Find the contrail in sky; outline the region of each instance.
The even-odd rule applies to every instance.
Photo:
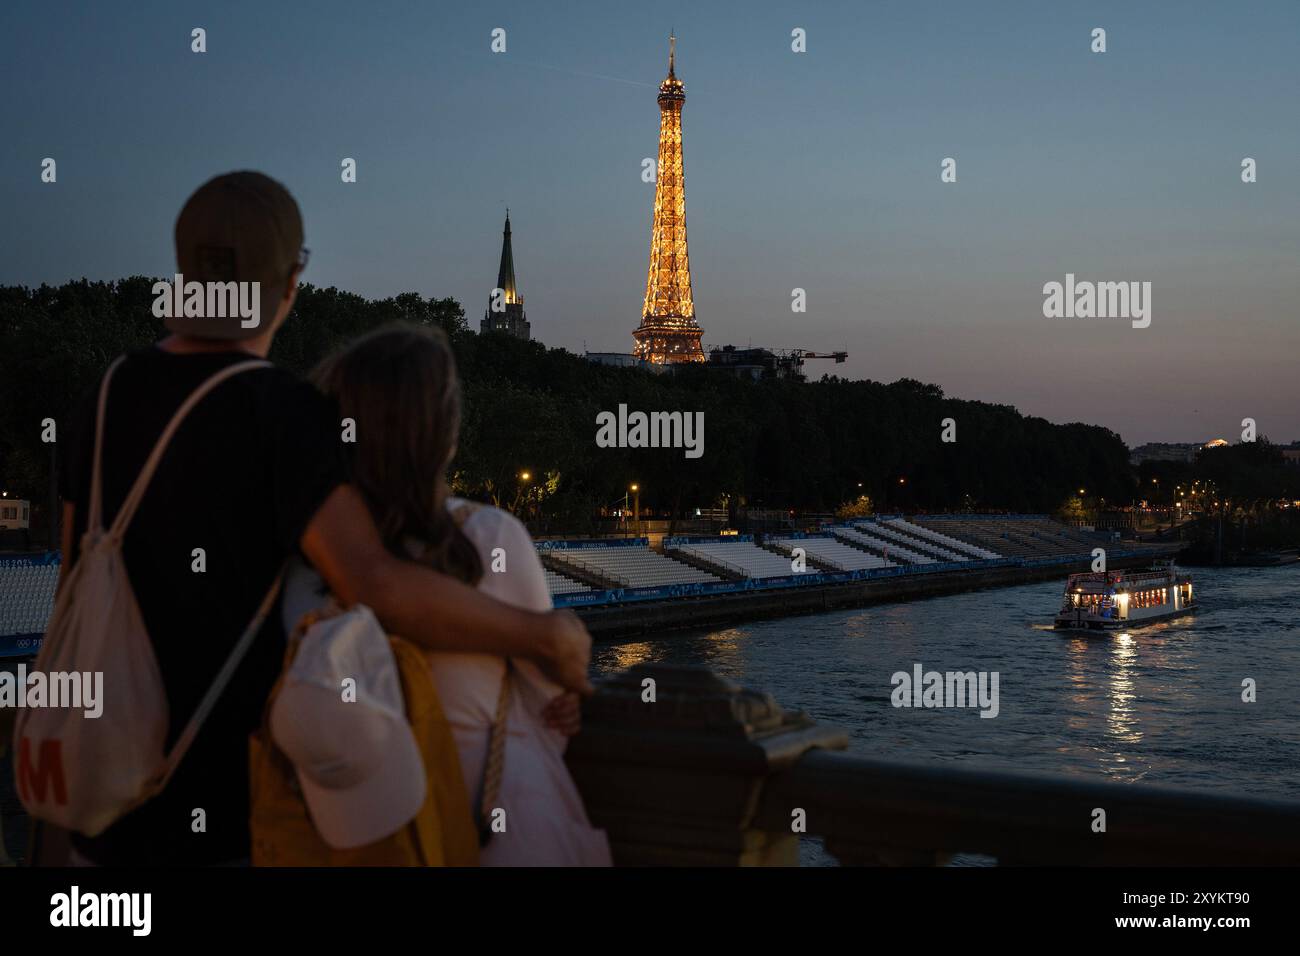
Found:
[[[625,78],[595,73],[584,72],[537,62],[512,58],[509,62],[531,66],[580,77],[601,79],[646,88],[657,88],[657,84],[648,83]]]

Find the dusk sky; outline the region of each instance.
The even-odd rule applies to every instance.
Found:
[[[6,2],[0,10],[0,284],[172,274],[172,222],[189,192],[217,172],[252,167],[282,180],[300,201],[312,258],[304,280],[377,298],[408,291],[460,299],[475,330],[495,282],[504,207],[511,207],[516,271],[535,339],[575,351],[631,351],[644,293],[654,186],[641,181],[641,160],[654,156],[670,28],[687,97],[683,117],[688,229],[696,310],[706,343],[849,350],[847,364],[811,362],[808,370],[886,381],[907,377],[940,384],[949,395],[1008,404],[1055,421],[1089,421],[1115,429],[1130,443],[1238,438],[1246,416],[1274,441],[1300,440],[1300,105],[1300,2],[955,3],[496,3]],[[1070,273],[1082,280],[1151,282],[1152,325],[1136,330],[1126,318],[1045,319],[1042,286]],[[42,158],[57,159],[58,183],[40,182]],[[357,159],[358,182],[340,182],[342,158]],[[207,53],[190,52],[192,28],[207,30]],[[939,181],[944,157],[957,159],[957,183]],[[791,289],[806,289],[808,312],[791,313]],[[1092,28],[1106,29],[1107,53],[1090,52]],[[1257,160],[1258,182],[1241,182],[1242,158]],[[491,30],[506,29],[507,52],[490,52]],[[807,53],[791,52],[792,29],[807,30]]]

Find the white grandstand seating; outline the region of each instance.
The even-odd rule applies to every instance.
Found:
[[[870,533],[870,526],[858,526],[854,528],[832,529],[835,536],[851,543],[861,544],[869,548],[882,551],[887,557],[900,559],[911,564],[925,564],[934,563],[934,559],[917,551],[912,550],[896,541]]]
[[[912,534],[947,546],[979,558],[998,558],[1003,556],[990,550],[950,536],[923,526],[900,518],[889,520],[888,524],[908,534]]]
[[[555,549],[550,555],[558,561],[584,568],[611,579],[623,587],[651,587],[678,584],[714,582],[720,580],[717,576],[652,551],[646,547],[599,547],[594,548],[567,550]]]
[[[920,519],[931,531],[941,527],[945,532],[982,547],[995,548],[1004,556],[1019,558],[1054,557],[1077,554],[1090,549],[1091,540],[1083,541],[1076,540],[1079,533],[1045,516],[958,516],[947,519]]]
[[[52,611],[59,570],[59,565],[25,566],[0,566],[0,635],[43,634]]]
[[[855,524],[856,528],[870,534],[901,544],[907,548],[919,551],[941,561],[963,562],[971,559],[971,555],[956,552],[935,542],[912,536],[880,520]]]
[[[732,539],[722,539],[717,541],[691,543],[679,545],[675,549],[706,562],[713,562],[734,573],[755,579],[788,576],[793,573],[790,559],[760,547],[749,541],[740,541]]]
[[[571,579],[550,569],[544,569],[548,590],[551,595],[578,593],[592,590],[590,585]]]
[[[783,550],[802,547],[807,555],[837,570],[866,570],[896,566],[895,563],[845,544],[832,537],[808,537],[806,538],[781,538],[769,539],[772,544]]]

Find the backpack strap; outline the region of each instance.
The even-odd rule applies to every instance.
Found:
[[[211,376],[186,398],[170,419],[118,511],[108,532],[108,537],[120,543],[173,436],[192,409],[210,392],[228,378],[246,371],[271,366],[266,360],[248,360],[225,367]],[[119,358],[106,374],[101,390],[97,420],[95,458],[92,477],[91,510],[87,526],[88,530],[101,527],[102,496],[100,474],[100,461],[104,415],[109,377],[123,358]]]
[[[97,408],[89,505],[86,528],[87,532],[102,532],[101,475],[101,450],[106,406],[109,384],[114,373],[118,367],[125,359],[124,355],[114,360],[105,373],[100,385]]]
[[[514,666],[508,656],[505,660],[505,670],[499,692],[495,714],[490,731],[487,756],[479,789],[479,799],[476,814],[480,848],[486,846],[492,837],[491,818],[503,778],[509,701],[513,684]]]

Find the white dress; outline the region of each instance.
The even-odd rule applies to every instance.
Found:
[[[611,866],[610,848],[604,832],[591,827],[580,796],[563,760],[567,737],[546,726],[541,715],[545,705],[562,691],[529,661],[516,659],[512,694],[508,713],[503,775],[496,803],[503,812],[504,832],[494,832],[479,856],[483,866]],[[475,808],[505,666],[504,658],[488,654],[428,653],[434,681],[455,740],[471,808]],[[512,514],[483,504],[461,526],[478,550],[485,570],[478,589],[506,604],[537,611],[550,610],[552,604],[543,569],[526,528]],[[323,587],[309,568],[294,568],[286,582],[284,608],[287,628],[306,610],[318,605]],[[452,498],[448,509],[457,510],[465,501]]]

